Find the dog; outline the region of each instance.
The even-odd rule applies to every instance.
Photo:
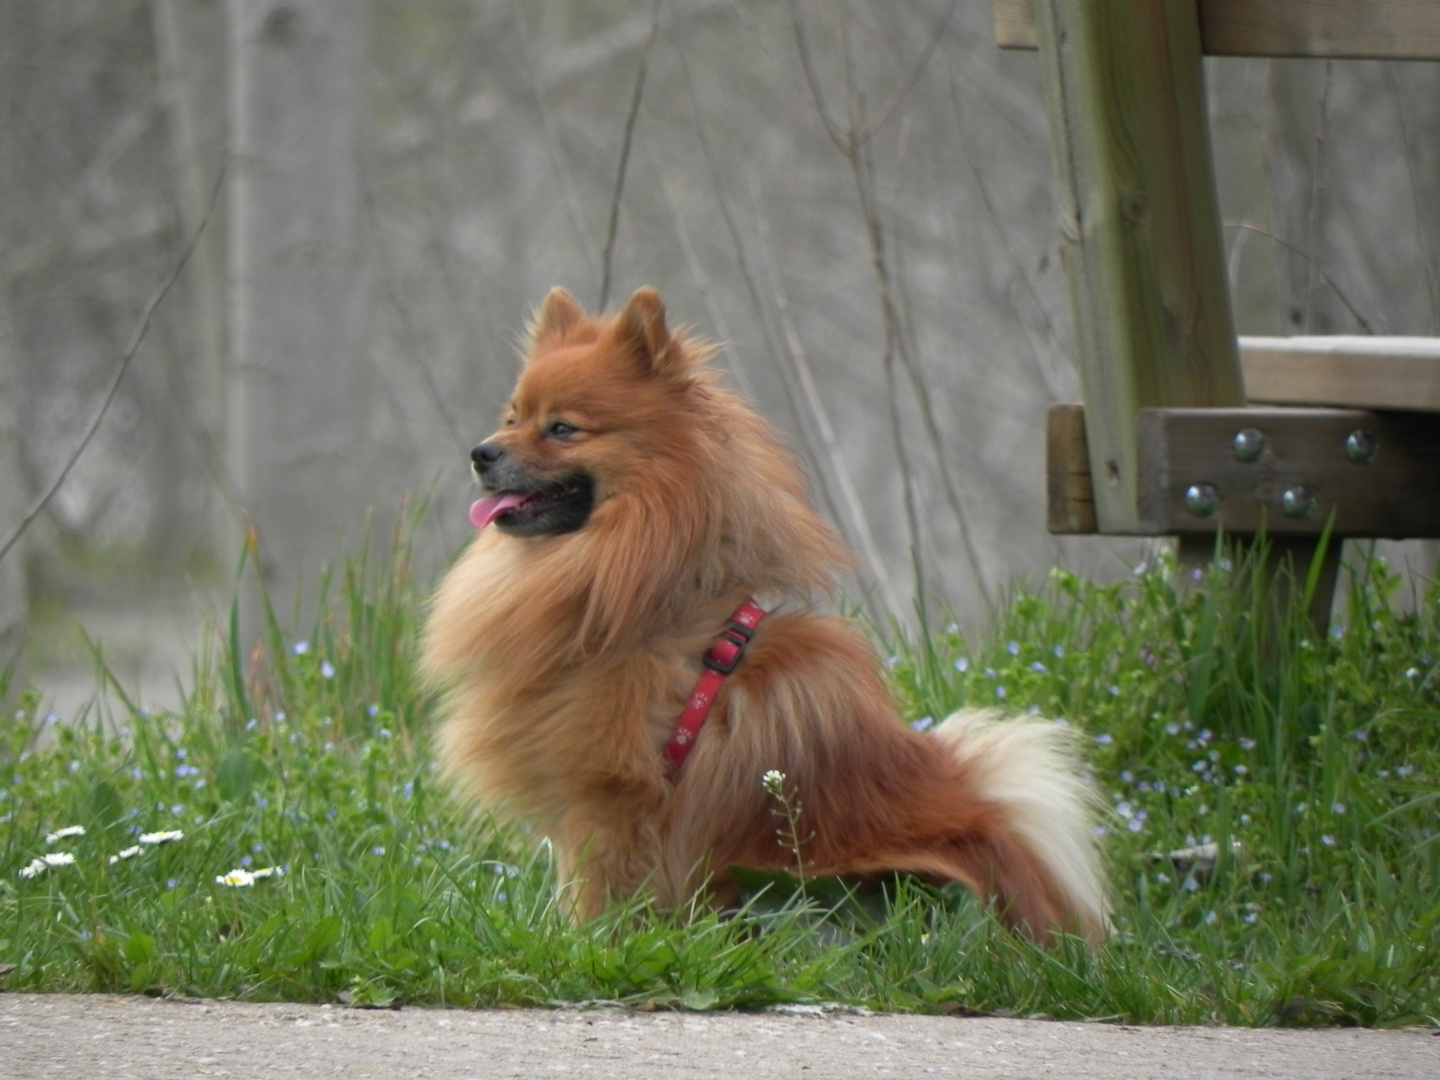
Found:
[[[928,733],[916,732],[898,717],[878,656],[857,624],[819,610],[852,557],[836,532],[811,508],[801,466],[759,414],[717,381],[711,346],[667,325],[664,303],[652,288],[635,291],[618,315],[592,317],[562,288],[548,293],[530,327],[524,365],[498,431],[471,451],[483,495],[470,510],[479,533],[437,588],[423,635],[422,671],[443,692],[438,747],[444,767],[480,805],[528,822],[551,839],[564,900],[575,919],[591,919],[612,902],[646,891],[661,906],[678,907],[698,895],[723,908],[739,900],[731,869],[788,870],[867,881],[902,872],[933,883],[960,882],[993,906],[1008,925],[1045,944],[1059,931],[1097,942],[1105,931],[1106,889],[1094,835],[1095,797],[1076,763],[1073,731],[1046,720],[963,710]],[[776,796],[765,776],[801,814],[789,838],[777,830]]]

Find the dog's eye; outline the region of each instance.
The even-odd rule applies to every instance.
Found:
[[[547,429],[546,434],[551,438],[559,440],[568,440],[577,432],[577,428],[570,424],[563,421],[558,420],[551,423]]]

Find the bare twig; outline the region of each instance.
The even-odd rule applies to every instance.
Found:
[[[359,185],[386,291],[400,321],[405,351],[418,371],[430,397],[432,406],[443,422],[454,444],[459,447],[465,447],[465,441],[445,404],[443,395],[429,366],[423,358],[423,351],[418,345],[418,335],[411,320],[409,308],[401,294],[395,270],[391,264],[381,235],[378,209],[364,170],[357,164]]]
[[[805,445],[807,459],[815,466],[813,477],[819,499],[832,520],[861,548],[872,578],[885,590],[887,604],[891,599],[885,567],[872,547],[866,551],[863,546],[869,528],[855,502],[849,517],[841,515],[826,470],[819,467],[826,458],[843,486],[849,486],[844,464],[835,446],[831,445],[823,459],[806,417],[819,424],[819,419],[801,407],[797,379],[783,359],[784,354],[776,343],[766,315],[767,310],[759,290],[758,277],[751,266],[747,247],[720,181],[719,171],[710,142],[692,75],[683,49],[676,49],[690,95],[697,139],[700,143],[720,210],[735,251],[740,270],[756,316],[756,320],[767,352],[773,359],[790,413],[794,418],[797,430]]]
[[[790,0],[790,7],[796,45],[809,94],[810,101],[817,113],[827,134],[836,147],[844,153],[849,146],[850,134],[831,117],[826,107],[811,58],[798,0]]]
[[[586,229],[574,180],[564,156],[563,149],[551,112],[547,105],[538,79],[535,61],[531,53],[521,0],[515,0],[513,7],[518,39],[520,44],[522,64],[528,76],[532,93],[540,116],[542,129],[548,150],[564,190],[566,206],[588,267],[593,272],[598,261],[590,236]]]
[[[28,508],[0,548],[0,560],[5,557],[62,486],[72,469],[91,441],[114,399],[123,378],[146,336],[154,313],[174,285],[195,251],[202,235],[214,212],[222,186],[224,171],[223,166],[217,175],[205,213],[170,273],[146,305],[130,344],[117,363],[108,386],[83,434],[73,449],[62,468],[47,489]]]
[[[1332,62],[1327,59],[1324,69],[1324,81],[1319,106],[1318,124],[1315,136],[1316,149],[1311,198],[1308,214],[1308,229],[1310,250],[1317,250],[1319,217],[1321,200],[1324,190],[1324,153],[1327,134],[1328,103],[1332,82]],[[1318,271],[1318,260],[1312,257],[1309,263],[1309,272],[1305,298],[1304,325],[1306,332],[1310,332],[1313,314],[1314,294]]]
[[[905,330],[905,322],[887,257],[870,138],[879,127],[866,121],[862,96],[857,85],[847,26],[844,47],[849,119],[847,127],[831,138],[849,164],[856,186],[880,302],[885,342],[881,359],[890,393],[889,407],[893,440],[902,474],[904,505],[917,567],[923,565],[921,550],[923,536],[913,483],[916,474],[911,465],[898,399],[897,366],[903,369],[919,408],[922,424],[979,593],[988,611],[995,605],[974,540],[949,468],[935,412],[921,366]],[[822,118],[828,115],[811,67],[806,65],[806,78]],[[804,38],[797,5],[791,0],[797,42]],[[936,40],[945,29],[943,21],[932,35]],[[933,40],[925,54],[927,59],[933,49]]]
[[[1396,73],[1396,62],[1385,63],[1385,69],[1392,87],[1401,130],[1403,154],[1415,221],[1415,232],[1427,283],[1427,301],[1431,309],[1432,331],[1440,330],[1440,296],[1426,236],[1425,222],[1421,214],[1415,174],[1415,167],[1411,152],[1411,144],[1404,99]]]
[[[602,254],[601,280],[598,309],[603,311],[607,307],[611,281],[613,247],[616,239],[625,178],[633,140],[634,131],[643,97],[643,90],[650,56],[658,30],[662,0],[655,0],[650,31],[641,56],[633,94],[625,125],[620,156],[614,182],[607,235]]]
[[[654,153],[652,147],[647,144],[652,169],[656,175],[674,226],[677,242],[698,293],[706,306],[710,322],[718,336],[721,351],[731,372],[743,394],[752,401],[757,400],[754,388],[742,363],[731,344],[731,337],[722,314],[715,302],[714,295],[693,244],[684,217],[672,193],[669,175]]]
[[[918,61],[913,65],[909,77],[897,87],[857,137],[862,142],[867,141],[880,129],[913,89],[928,64],[948,25],[958,4],[958,0],[952,0],[949,6],[938,21]]]
[[[1307,251],[1276,236],[1269,230],[1245,221],[1225,221],[1225,225],[1239,229],[1254,232],[1306,260],[1314,272],[1318,282],[1331,290],[1363,331],[1372,336],[1375,332],[1371,324],[1333,280],[1323,271],[1318,269],[1318,263]]]
[[[821,397],[790,307],[787,293],[772,256],[767,219],[763,212],[761,199],[753,199],[762,235],[761,249],[783,337],[795,376],[828,455],[837,486],[848,513],[857,547],[883,594],[886,612],[898,612],[898,601],[888,576],[881,572],[885,565],[871,531],[864,508],[840,449],[830,417]]]
[[[1010,264],[1013,280],[1018,281],[1040,315],[1043,337],[1040,341],[1022,312],[1021,306],[1012,296],[1011,303],[1021,327],[1030,343],[1037,367],[1052,401],[1060,400],[1056,337],[1050,314],[1024,267],[991,197],[989,187],[969,148],[956,75],[952,64],[948,69],[952,109],[955,113],[957,140],[988,219],[1001,242],[1002,248]]]

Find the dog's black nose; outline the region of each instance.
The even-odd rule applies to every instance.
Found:
[[[474,447],[471,452],[472,463],[476,469],[482,470],[498,461],[503,457],[505,452],[502,446],[493,442],[485,442]]]

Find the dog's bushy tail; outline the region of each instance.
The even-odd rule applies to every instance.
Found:
[[[1050,924],[1096,942],[1104,936],[1108,904],[1106,886],[1095,831],[1101,802],[1091,784],[1078,771],[1077,733],[1063,723],[1037,718],[1004,718],[994,711],[966,710],[953,714],[931,734],[944,744],[968,777],[975,794],[995,808],[1003,836],[993,839],[984,857],[994,865],[972,867],[971,874],[987,881],[999,904],[1012,906],[1011,920],[1026,923],[1032,932],[1047,938]],[[1025,911],[1039,895],[1046,898],[1039,910]]]

